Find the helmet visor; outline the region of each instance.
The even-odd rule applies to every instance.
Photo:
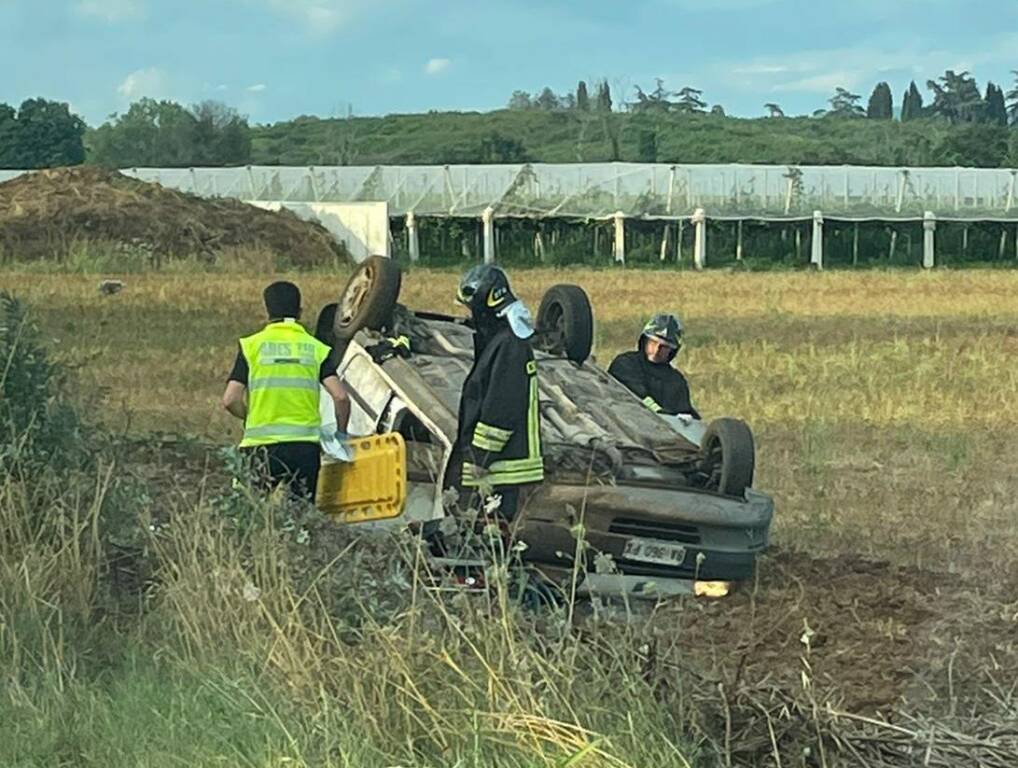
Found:
[[[472,283],[468,283],[460,286],[457,293],[457,300],[464,305],[469,305],[472,301],[477,291],[477,285]]]
[[[645,334],[658,342],[663,346],[671,350],[678,349],[681,345],[681,338],[670,337],[666,334],[652,333]]]

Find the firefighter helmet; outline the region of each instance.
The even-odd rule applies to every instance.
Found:
[[[653,338],[672,348],[673,352],[669,360],[675,356],[681,346],[684,329],[681,320],[675,315],[660,312],[652,317],[643,328],[639,342],[639,347],[643,349],[644,339]]]
[[[456,300],[470,308],[474,315],[488,313],[497,315],[516,300],[509,283],[508,276],[500,267],[486,264],[472,267],[461,279]]]

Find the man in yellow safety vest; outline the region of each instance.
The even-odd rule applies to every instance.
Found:
[[[298,323],[301,311],[301,293],[294,283],[280,281],[267,286],[263,295],[269,322],[261,331],[240,339],[238,353],[222,399],[222,405],[230,414],[244,422],[244,434],[239,448],[251,454],[254,462],[273,484],[285,481],[295,496],[314,501],[320,464],[320,391],[323,386],[333,401],[338,431],[345,433],[350,413],[350,401],[336,374],[335,361],[330,362],[330,348],[310,334]]]

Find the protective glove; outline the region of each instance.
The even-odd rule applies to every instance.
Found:
[[[411,353],[411,343],[409,337],[403,335],[396,337],[390,337],[367,348],[367,350],[376,364],[380,364],[394,357],[409,358]]]
[[[350,435],[344,432],[337,430],[334,434],[328,435],[323,433],[321,439],[321,449],[327,456],[336,461],[349,462],[353,461],[353,453],[348,443],[350,439]]]

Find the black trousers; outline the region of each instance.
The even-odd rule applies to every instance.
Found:
[[[250,457],[256,481],[260,486],[270,489],[280,484],[286,484],[290,494],[297,498],[304,499],[313,504],[315,500],[320,464],[320,445],[316,442],[286,442],[240,449]]]

